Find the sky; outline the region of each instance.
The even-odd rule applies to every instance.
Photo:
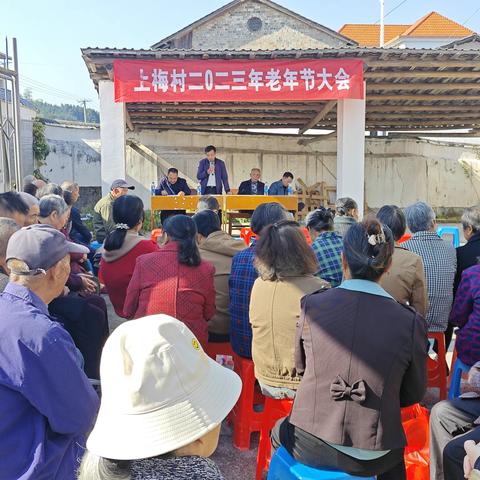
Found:
[[[80,48],[88,47],[146,48],[225,4],[229,0],[81,0],[0,0],[0,51],[4,51],[5,38],[17,38],[19,57],[19,67],[22,93],[25,88],[32,89],[33,97],[54,103],[75,103],[81,99],[90,100],[89,107],[98,108],[98,96],[81,55]],[[379,21],[380,11],[379,0],[277,0],[279,4],[332,29],[337,30],[345,23],[374,23]],[[476,0],[385,0],[386,23],[410,24],[434,10],[480,33],[480,3]]]

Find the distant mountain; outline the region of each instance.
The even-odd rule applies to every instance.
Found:
[[[37,111],[39,116],[46,119],[76,121],[83,122],[84,112],[82,106],[70,104],[65,104],[57,105],[48,103],[42,100],[28,99]],[[99,112],[91,108],[87,108],[87,123],[99,123]]]

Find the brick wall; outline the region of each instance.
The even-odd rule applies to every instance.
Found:
[[[192,32],[192,48],[197,49],[299,49],[337,47],[345,44],[340,40],[305,23],[268,6],[252,1],[247,1],[240,4],[222,15],[213,19]],[[247,22],[251,17],[259,17],[263,23],[260,30],[253,32],[248,29]]]

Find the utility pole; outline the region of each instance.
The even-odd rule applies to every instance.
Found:
[[[87,123],[87,109],[86,104],[92,101],[88,99],[82,99],[77,101],[79,102],[77,103],[83,104],[84,116],[84,123]]]
[[[384,46],[384,0],[380,0],[380,47],[383,48]]]

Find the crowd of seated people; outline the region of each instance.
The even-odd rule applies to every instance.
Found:
[[[480,269],[480,207],[466,209],[461,219],[466,244],[456,250],[437,235],[434,209],[420,201],[404,209],[388,204],[359,223],[357,202],[349,198],[338,199],[335,212],[322,207],[308,214],[305,222],[313,245],[308,245],[303,227],[277,202],[260,204],[251,215],[253,238],[250,246],[222,231],[216,198],[206,195],[200,198],[196,215],[175,214],[165,218],[162,235],[156,243],[143,236],[144,204],[124,179],[115,180],[109,193],[95,205],[94,233],[86,226],[76,205],[81,191],[75,182],[47,183],[26,176],[23,191],[0,193],[0,400],[3,415],[0,424],[0,476],[4,478],[80,480],[225,478],[209,457],[216,449],[221,423],[238,399],[242,385],[237,375],[205,356],[209,343],[230,342],[235,354],[253,361],[255,376],[263,395],[278,399],[295,399],[291,415],[279,421],[272,431],[272,447],[283,447],[298,461],[315,468],[329,467],[360,476],[376,475],[379,480],[405,480],[404,447],[400,408],[422,401],[427,385],[428,331],[445,332],[447,343],[455,327],[457,357],[471,369],[468,383],[474,387],[467,397],[435,404],[430,421],[431,480],[453,480],[475,475],[480,463],[480,432],[476,423],[480,413]],[[126,320],[110,335],[106,299],[112,304],[116,314]],[[103,246],[96,252],[101,258],[97,279],[89,261],[94,237]],[[101,403],[93,386],[101,380]],[[401,244],[407,226],[413,236]]]

